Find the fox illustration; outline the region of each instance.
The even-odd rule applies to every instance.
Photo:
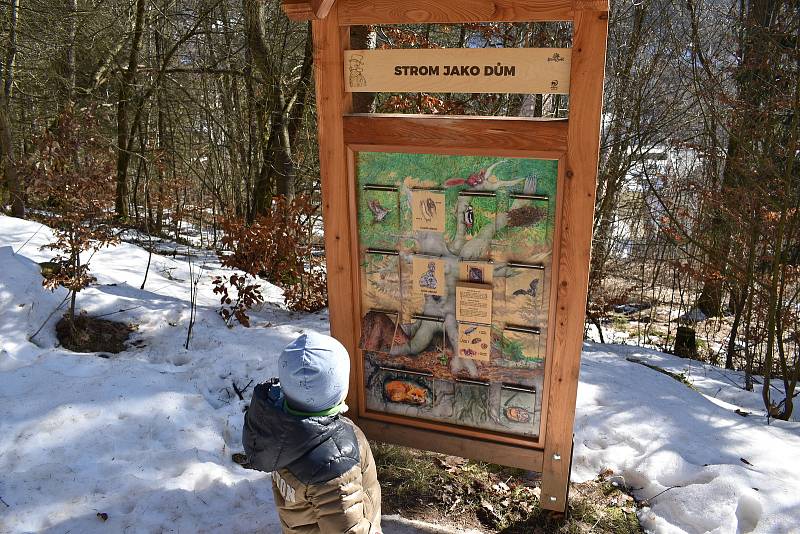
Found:
[[[508,406],[504,408],[504,414],[507,419],[513,422],[520,423],[527,423],[531,421],[532,417],[530,412],[524,408],[516,406]]]
[[[389,401],[414,405],[421,405],[426,404],[428,392],[425,388],[411,382],[402,380],[393,380],[386,383],[384,387]]]

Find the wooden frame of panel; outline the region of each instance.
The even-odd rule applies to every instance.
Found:
[[[367,435],[372,438],[535,470],[542,472],[542,507],[558,511],[566,510],[575,405],[583,332],[598,155],[608,13],[608,0],[348,0],[284,0],[284,9],[294,20],[313,20],[314,63],[317,94],[322,191],[329,292],[331,333],[348,348],[354,359],[348,403],[358,409],[354,417]],[[355,152],[360,150],[524,157],[559,159],[559,195],[550,289],[551,297],[540,433],[538,442],[475,431],[459,435],[434,430],[448,425],[433,423],[418,427],[397,423],[393,416],[364,413],[360,379],[363,369],[358,343],[360,324],[360,277],[355,207]],[[345,89],[343,58],[349,43],[349,25],[376,24],[549,21],[554,20],[574,21],[570,86],[570,120],[378,115],[352,115],[352,97]]]

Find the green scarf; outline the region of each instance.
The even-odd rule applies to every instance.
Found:
[[[300,417],[322,417],[331,416],[340,413],[345,406],[344,401],[328,409],[317,412],[304,412],[292,409],[287,402],[285,398],[283,402],[283,407],[286,412],[292,415]]]

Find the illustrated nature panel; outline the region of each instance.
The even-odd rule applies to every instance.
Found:
[[[557,161],[518,158],[363,152],[357,155],[357,189],[362,321],[361,331],[366,409],[370,411],[489,431],[536,438],[539,433],[557,190]]]

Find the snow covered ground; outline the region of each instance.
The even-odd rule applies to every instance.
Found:
[[[327,314],[292,314],[281,307],[281,290],[270,286],[265,292],[268,303],[253,316],[253,328],[226,328],[216,314],[210,279],[223,271],[211,255],[194,251],[192,271],[202,273],[197,321],[188,351],[184,347],[189,315],[189,263],[186,256],[155,256],[145,290],[139,290],[148,252],[128,243],[96,253],[90,264],[99,282],[79,295],[78,306],[92,314],[139,325],[129,349],[110,358],[73,354],[56,347],[53,326],[62,312],[53,313],[66,294],[42,290],[38,263],[51,257],[38,248],[49,239],[49,231],[36,223],[0,216],[0,533],[187,532],[280,532],[266,475],[242,469],[229,459],[239,449],[243,405],[232,388],[275,375],[275,358],[281,348],[303,330],[328,331]],[[587,480],[608,468],[650,504],[639,513],[644,527],[653,532],[797,532],[800,522],[800,423],[765,422],[758,394],[739,390],[742,376],[653,351],[626,346],[586,344],[581,372],[576,429],[573,480]],[[626,357],[686,375],[696,390]],[[736,407],[752,414],[745,418],[733,412]]]
[[[233,391],[233,381],[242,389],[250,380],[275,376],[274,361],[279,350],[305,328],[327,331],[327,314],[293,314],[278,307],[282,292],[271,286],[264,294],[270,302],[254,318],[255,328],[226,328],[217,314],[210,281],[220,266],[210,258],[194,258],[193,270],[201,269],[199,309],[189,351],[184,349],[189,317],[189,267],[186,258],[155,257],[145,290],[139,290],[148,252],[126,243],[97,253],[89,264],[99,283],[79,294],[78,307],[96,315],[139,325],[130,350],[107,359],[89,355],[77,355],[55,348],[54,324],[63,312],[48,317],[64,298],[66,291],[43,291],[37,262],[48,260],[51,254],[38,248],[51,238],[48,230],[35,223],[0,216],[0,426],[0,533],[37,532],[280,532],[269,483],[265,474],[244,470],[230,460],[231,453],[241,450],[242,403]],[[27,339],[47,320],[47,324],[32,342]],[[109,514],[106,523],[96,513]]]
[[[646,499],[651,504],[639,514],[643,527],[654,532],[777,533],[800,532],[800,423],[773,421],[768,425],[765,417],[754,414],[744,417],[733,410],[752,411],[759,394],[737,390],[732,383],[718,378],[724,374],[742,384],[736,372],[726,372],[665,354],[629,346],[586,344],[582,361],[576,418],[573,481],[592,479],[602,469],[611,469],[639,500]],[[662,368],[685,373],[698,392],[668,376],[626,358],[637,359]]]

